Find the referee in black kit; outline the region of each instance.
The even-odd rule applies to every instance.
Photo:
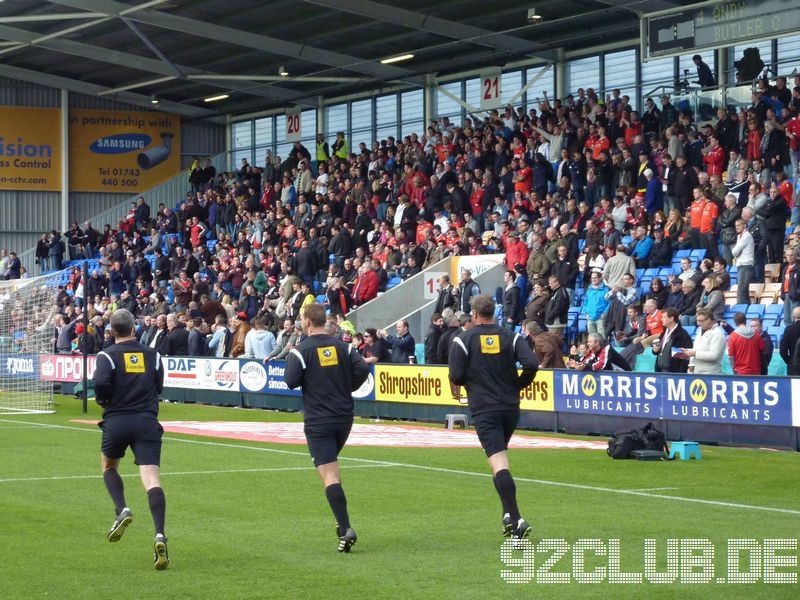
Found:
[[[503,534],[518,539],[527,537],[532,527],[521,517],[517,503],[515,483],[510,473],[507,453],[508,443],[520,419],[519,392],[532,382],[538,369],[538,360],[522,336],[498,325],[494,317],[495,303],[489,296],[481,295],[470,300],[473,327],[454,337],[449,355],[449,372],[452,383],[466,387],[468,403],[480,441],[486,453],[503,509]],[[521,365],[522,373],[518,375],[517,362]]]
[[[103,409],[101,459],[104,481],[115,506],[117,516],[107,536],[108,542],[120,541],[126,527],[132,522],[132,512],[126,505],[123,483],[117,468],[128,447],[132,449],[146,491],[155,528],[154,553],[154,565],[157,570],[166,569],[169,563],[166,538],[164,532],[165,510],[165,496],[160,483],[160,460],[163,429],[157,420],[159,395],[163,387],[163,373],[158,352],[135,341],[134,317],[127,309],[117,309],[111,317],[110,322],[115,343],[98,354],[93,382],[97,402]]]
[[[325,489],[326,496],[337,522],[338,552],[349,552],[358,538],[350,525],[346,498],[341,482],[338,465],[338,455],[347,441],[354,420],[354,403],[351,395],[368,379],[369,366],[352,346],[325,333],[326,315],[323,306],[310,303],[300,315],[301,322],[308,337],[288,353],[285,371],[285,382],[290,389],[302,386],[304,411],[304,429],[310,454]]]

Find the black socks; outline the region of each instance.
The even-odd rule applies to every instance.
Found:
[[[104,482],[115,506],[115,509],[117,516],[126,506],[124,494],[124,485],[121,477],[116,469],[105,469],[103,475]]]
[[[521,518],[518,507],[516,497],[516,488],[515,483],[508,469],[503,469],[495,474],[494,480],[496,488],[501,500],[505,512],[507,512],[515,523]]]
[[[341,484],[337,483],[325,488],[326,497],[338,524],[342,534],[350,527],[350,523],[347,508],[347,500]]]
[[[154,524],[156,534],[164,534],[165,512],[165,496],[162,487],[154,487],[147,491],[148,498],[150,509]]]

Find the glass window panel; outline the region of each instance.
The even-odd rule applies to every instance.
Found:
[[[509,103],[512,97],[516,95],[522,87],[522,75],[521,71],[513,71],[502,74],[502,83],[501,96],[503,105]],[[515,101],[515,105],[519,106],[522,102],[521,97]]]
[[[635,110],[637,106],[636,79],[636,49],[630,49],[606,54],[604,58],[605,63],[604,74],[605,72],[604,94],[609,96],[614,89],[619,89],[622,95],[629,96],[631,105]]]
[[[650,94],[662,94],[663,90],[659,89],[654,91],[654,88],[661,85],[667,86],[669,92],[671,92],[674,86],[674,59],[670,57],[651,60],[646,63],[642,63],[641,79],[642,81],[642,94],[643,98]]]
[[[479,110],[480,102],[480,87],[479,78],[467,79],[465,83],[466,88],[465,99],[466,103],[477,110]]]
[[[550,67],[548,72],[541,76],[527,91],[527,106],[531,108],[538,108],[536,101],[537,98],[543,98],[542,91],[545,90],[548,92],[548,97],[552,100],[555,95],[555,69]],[[526,82],[530,82],[534,78],[538,76],[542,71],[548,68],[547,66],[538,66],[527,69],[526,78]]]
[[[424,95],[422,89],[418,89],[407,92],[403,92],[400,96],[401,108],[401,138],[416,132],[420,138],[424,133]]]
[[[255,120],[255,146],[260,147],[264,147],[271,146],[273,142],[272,135],[273,137],[273,130],[274,120],[273,116]]]
[[[435,96],[436,106],[435,117],[440,118],[447,116],[453,121],[457,123],[461,122],[461,105],[452,99],[437,88]],[[458,81],[440,85],[439,88],[445,89],[457,98],[461,98],[461,83]]]
[[[779,74],[788,76],[794,68],[800,65],[800,34],[797,34],[778,39],[778,72]],[[787,83],[793,85],[792,80]]]
[[[347,106],[346,102],[341,104],[333,105],[325,107],[326,113],[326,137],[329,139],[334,139],[337,132],[342,131],[347,131]]]
[[[301,142],[308,148],[314,158],[315,155],[313,150],[309,144],[314,145],[316,138],[316,109],[310,109],[301,111]]]
[[[566,71],[567,89],[567,93],[575,94],[579,88],[593,88],[596,92],[600,92],[600,68],[598,56],[592,56],[568,61]]]
[[[376,123],[377,127],[376,134],[376,139],[384,139],[390,136],[398,137],[397,109],[398,95],[395,94],[376,97]]]
[[[351,104],[352,145],[356,147],[362,142],[371,148],[372,140],[372,99],[365,100],[356,101]]]
[[[243,148],[247,148],[251,147],[253,143],[252,136],[252,122],[251,120],[234,123],[232,128],[233,142],[232,146],[236,149]]]

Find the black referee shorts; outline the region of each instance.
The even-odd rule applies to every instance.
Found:
[[[509,441],[514,432],[519,421],[520,415],[519,409],[514,410],[492,411],[479,414],[473,417],[477,434],[487,456],[490,457],[499,452],[507,450]]]
[[[339,453],[344,446],[348,438],[353,424],[351,420],[345,422],[333,423],[305,424],[304,429],[310,454],[316,467],[337,461]]]
[[[103,455],[111,459],[121,459],[129,446],[133,450],[136,465],[160,465],[160,460],[163,430],[155,415],[149,414],[123,414],[121,415],[114,415],[100,422],[99,426],[103,430],[101,448]]]

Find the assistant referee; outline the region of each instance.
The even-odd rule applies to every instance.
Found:
[[[304,411],[304,429],[310,454],[325,489],[326,496],[337,522],[338,552],[348,552],[358,539],[350,524],[345,493],[341,485],[338,463],[338,455],[347,441],[354,420],[354,403],[351,395],[368,379],[369,366],[352,346],[325,333],[326,316],[324,307],[318,304],[309,304],[302,312],[300,318],[304,330],[308,337],[289,352],[286,362],[285,382],[289,388],[302,387]]]
[[[503,535],[519,539],[527,537],[532,527],[521,517],[517,503],[515,483],[510,473],[507,453],[508,443],[520,419],[520,391],[532,382],[538,369],[538,360],[522,336],[498,325],[494,317],[495,303],[488,295],[481,295],[470,300],[473,327],[454,337],[449,355],[449,372],[452,383],[466,387],[469,407],[478,436],[487,456],[493,475],[494,483],[503,507]],[[517,363],[521,366],[522,373],[518,374]]]
[[[97,402],[103,409],[101,459],[104,481],[115,506],[116,517],[107,537],[109,542],[117,542],[134,517],[125,502],[123,482],[118,472],[118,466],[128,447],[132,449],[148,499],[155,528],[154,553],[154,565],[157,570],[167,569],[169,562],[164,526],[165,518],[165,496],[160,483],[160,461],[163,429],[157,420],[159,395],[163,387],[163,373],[158,352],[137,342],[134,330],[134,317],[128,310],[120,309],[113,313],[110,322],[115,343],[98,354],[93,382]]]

